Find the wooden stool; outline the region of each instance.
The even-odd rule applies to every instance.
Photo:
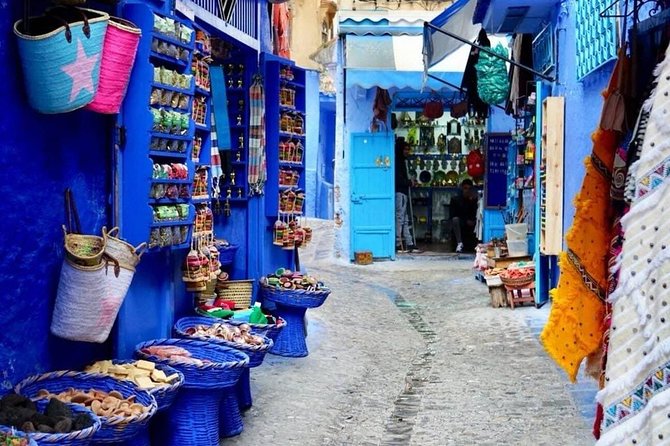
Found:
[[[526,303],[535,303],[534,290],[535,292],[535,283],[534,282],[522,287],[512,287],[505,285],[505,289],[507,290],[507,299],[510,306],[513,310],[518,303],[520,305]]]

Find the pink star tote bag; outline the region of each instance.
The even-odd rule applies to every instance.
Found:
[[[131,72],[134,64],[141,35],[141,30],[131,22],[111,16],[105,37],[102,55],[99,87],[94,99],[86,108],[95,112],[107,114],[114,114],[118,113],[126,93]]]
[[[48,11],[44,15],[30,18],[26,23],[21,19],[14,24],[14,31],[18,41],[18,47],[29,104],[37,111],[47,114],[65,113],[84,107],[93,100],[98,90],[102,50],[109,19],[109,14],[89,9],[68,7],[58,7]]]

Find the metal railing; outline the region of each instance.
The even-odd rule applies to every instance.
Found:
[[[257,24],[258,10],[258,0],[237,0],[232,13],[227,23],[242,32],[246,34],[254,39],[258,39],[258,28]],[[219,5],[220,0],[192,0],[192,2],[218,17],[225,20],[224,14]]]

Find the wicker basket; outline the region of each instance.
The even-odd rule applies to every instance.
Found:
[[[227,286],[224,288],[216,290],[218,297],[224,300],[235,302],[237,308],[242,309],[246,309],[250,307],[253,293],[253,280],[235,280],[224,282]]]
[[[106,240],[98,236],[77,234],[68,232],[65,226],[63,226],[65,241],[64,243],[66,255],[73,263],[83,266],[95,266],[100,264],[105,250]]]
[[[500,274],[500,278],[503,284],[509,287],[517,287],[519,288],[524,287],[532,283],[535,279],[535,273],[532,274],[525,277],[511,279],[504,276]]]
[[[148,412],[128,417],[115,416],[109,417],[100,417],[102,427],[93,437],[94,443],[116,444],[133,439],[147,424],[157,409],[156,401],[148,391],[141,389],[129,381],[122,381],[107,375],[70,371],[58,371],[39,375],[35,375],[25,379],[15,387],[15,393],[34,399],[38,398],[38,393],[42,388],[52,393],[59,393],[73,388],[85,391],[96,389],[108,392],[115,390],[119,392],[125,397],[134,396],[136,402],[149,408]]]
[[[186,330],[198,325],[211,326],[215,324],[226,324],[226,322],[212,318],[204,317],[186,317],[177,321],[174,327],[174,331],[181,337],[187,339],[195,339],[225,346],[241,351],[249,357],[249,362],[248,367],[256,367],[261,365],[268,350],[273,346],[273,341],[269,338],[263,335],[263,345],[249,345],[230,341],[217,337],[207,337],[187,334]]]

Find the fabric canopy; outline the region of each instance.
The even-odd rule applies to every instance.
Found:
[[[346,87],[357,86],[364,88],[370,88],[374,87],[424,90],[424,76],[421,52],[423,39],[420,35],[412,36],[360,36],[350,35],[346,37],[345,51]],[[464,47],[431,69],[430,74],[454,84],[460,84],[463,69],[467,61],[469,50]],[[449,89],[445,84],[430,78],[425,87],[434,90]]]
[[[459,36],[469,41],[474,41],[477,36],[481,26],[473,24],[473,17],[477,2],[476,0],[456,0],[452,5],[430,22],[431,25]],[[434,66],[448,56],[463,46],[463,43],[434,29],[424,26],[423,49],[424,64],[426,69]]]

